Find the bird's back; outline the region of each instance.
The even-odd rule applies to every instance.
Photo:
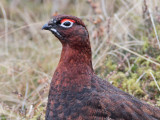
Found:
[[[93,86],[99,86],[99,88],[97,87],[97,93],[101,99],[100,98],[100,103],[102,107],[102,109],[101,110],[106,113],[107,113],[107,117],[117,120],[119,119],[126,120],[160,120],[160,109],[157,108],[143,102],[132,96],[127,93],[126,93],[115,87],[106,81],[104,81],[95,75],[92,80],[92,84],[94,80],[95,81],[98,83],[93,85]],[[97,110],[99,111],[98,108]]]

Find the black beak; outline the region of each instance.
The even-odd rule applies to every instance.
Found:
[[[60,33],[55,29],[56,27],[56,25],[52,24],[47,24],[49,23],[45,24],[42,28],[42,30],[49,30],[50,31],[58,38],[62,37]]]
[[[49,23],[45,24],[42,28],[42,30],[50,30],[51,28],[52,27],[47,24]]]

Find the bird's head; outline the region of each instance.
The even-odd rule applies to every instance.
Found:
[[[78,18],[74,16],[66,15],[59,15],[55,16],[46,24],[42,27],[42,29],[51,31],[61,42],[63,44],[67,44],[72,47],[76,47],[80,46],[78,47],[90,46],[89,39],[88,31],[87,30],[84,24],[81,19]]]

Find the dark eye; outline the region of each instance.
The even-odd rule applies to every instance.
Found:
[[[65,28],[69,28],[73,26],[73,22],[69,21],[64,21],[66,22],[63,22],[59,25]]]
[[[72,24],[68,21],[67,21],[63,23],[63,25],[68,26],[70,26]]]

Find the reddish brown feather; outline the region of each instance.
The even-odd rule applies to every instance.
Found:
[[[66,19],[70,19],[74,20],[77,25],[76,25],[71,28],[67,29],[56,28],[63,37],[63,41],[61,38],[62,46],[63,46],[60,61],[56,70],[53,76],[52,81],[50,85],[50,89],[46,114],[46,120],[89,120],[132,120],[160,120],[160,109],[147,104],[124,92],[113,86],[108,82],[101,79],[96,76],[93,70],[92,65],[91,54],[91,50],[88,33],[86,28],[83,22],[78,18],[73,16],[65,15],[60,15],[52,17],[55,21]]]

